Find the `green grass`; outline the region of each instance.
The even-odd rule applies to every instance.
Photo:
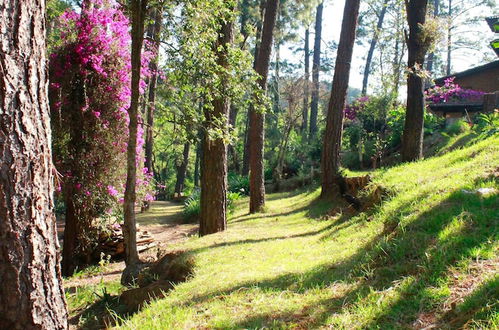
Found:
[[[226,232],[192,239],[177,247],[194,255],[196,265],[193,277],[175,287],[165,299],[155,301],[123,323],[120,327],[132,329],[182,329],[187,328],[256,329],[265,327],[274,329],[330,327],[336,329],[411,329],[416,321],[429,319],[440,328],[499,328],[499,278],[497,274],[499,262],[499,198],[497,194],[482,198],[470,192],[483,187],[499,187],[499,137],[494,137],[419,163],[401,165],[372,173],[374,182],[389,189],[391,197],[370,212],[351,217],[343,215],[333,217],[323,216],[335,205],[318,199],[320,192],[316,187],[289,193],[268,195],[266,214],[247,215],[247,198],[238,200]]]

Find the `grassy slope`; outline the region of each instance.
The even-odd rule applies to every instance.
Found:
[[[192,279],[179,285],[166,298],[153,303],[126,322],[122,327],[135,329],[200,328],[290,328],[294,327],[311,328],[330,325],[336,328],[410,328],[417,319],[429,319],[443,327],[456,328],[463,325],[490,328],[499,327],[499,278],[483,272],[482,266],[495,267],[498,263],[499,195],[483,198],[461,191],[485,187],[499,187],[497,180],[499,168],[499,138],[495,137],[445,155],[375,173],[374,180],[394,192],[393,197],[372,212],[349,218],[345,216],[329,218],[321,217],[332,205],[317,199],[319,191],[315,190],[269,195],[267,214],[247,215],[247,200],[240,201],[236,213],[232,216],[226,232],[198,239],[192,239],[178,249],[187,249],[196,257],[196,272]],[[473,287],[448,306],[450,301],[471,278]]]

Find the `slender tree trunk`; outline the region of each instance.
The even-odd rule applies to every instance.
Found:
[[[409,54],[408,59],[408,66],[411,71],[408,75],[407,82],[407,108],[402,143],[402,159],[405,161],[411,161],[416,160],[422,157],[423,143],[424,111],[424,82],[422,77],[417,71],[423,67],[426,50],[420,39],[420,26],[425,24],[427,5],[428,0],[411,0],[406,2],[406,6],[409,29],[409,35],[406,39]]]
[[[263,113],[255,111],[255,109],[250,109],[249,134],[249,138],[251,142],[250,149],[250,213],[260,212],[265,204],[264,167],[264,127],[265,117]],[[279,0],[268,0],[265,15],[262,31],[262,37],[260,47],[256,61],[255,70],[260,75],[258,82],[263,91],[267,89],[267,80],[271,54],[274,29],[278,12]]]
[[[154,117],[155,105],[156,89],[158,77],[157,71],[158,71],[159,43],[159,39],[161,31],[162,21],[162,14],[160,10],[157,10],[154,16],[155,20],[151,32],[151,37],[155,42],[154,46],[155,58],[150,63],[150,69],[152,73],[149,84],[147,114],[147,123],[145,133],[146,133],[145,144],[145,166],[148,170],[149,173],[153,173],[153,133]]]
[[[250,115],[252,111],[250,107],[248,110],[245,131],[245,142],[244,147],[243,160],[242,175],[246,177],[249,173],[250,165],[249,166],[250,160],[250,147],[251,141],[249,137],[250,119]],[[260,21],[257,25],[257,29],[255,38],[254,61],[253,66],[256,70],[256,65],[260,46],[263,24],[266,6],[266,0],[260,0]]]
[[[48,80],[45,53],[45,0],[0,0],[0,30],[2,34],[2,49],[0,53],[0,280],[0,329],[67,329],[67,315],[61,276],[59,246],[57,239],[56,222],[53,212],[54,174],[55,170],[52,163],[50,142],[51,138],[48,101]]]
[[[227,95],[228,88],[227,83],[226,73],[221,70],[218,74],[221,82],[221,96],[217,96],[212,100],[213,109],[206,108],[204,125],[205,129],[203,136],[203,149],[201,183],[201,197],[200,202],[201,206],[199,235],[202,236],[222,231],[226,229],[227,224],[226,213],[227,191],[227,145],[222,138],[213,139],[205,132],[218,127],[220,121],[224,122],[224,132],[227,133],[228,127],[228,118],[230,106],[230,101]],[[233,40],[233,22],[231,17],[229,21],[225,21],[221,23],[218,39],[214,46],[214,50],[216,55],[218,65],[227,70],[230,66],[228,59],[229,47]]]
[[[132,282],[137,272],[137,265],[139,262],[136,239],[136,224],[135,213],[136,191],[137,159],[136,155],[138,120],[138,110],[140,93],[139,88],[141,65],[141,56],[144,32],[144,24],[147,4],[147,0],[131,0],[132,30],[132,43],[131,62],[132,68],[131,91],[131,100],[130,107],[128,111],[130,121],[129,124],[129,137],[127,149],[127,176],[124,201],[124,220],[123,231],[125,246],[125,260],[126,268],[122,276],[122,284],[128,284]]]
[[[435,52],[433,50],[428,56],[427,60],[427,64],[426,68],[428,72],[433,73],[434,60],[435,56]],[[439,14],[440,0],[434,0],[434,8],[433,16],[438,18]]]
[[[190,147],[190,143],[186,142],[184,145],[182,163],[177,168],[177,175],[175,189],[175,193],[179,196],[180,196],[184,189],[184,184],[186,176],[187,168],[188,164]]]
[[[448,0],[448,21],[447,42],[447,60],[446,75],[450,75],[451,73],[451,69],[452,49],[452,30],[453,26],[452,21],[452,0]]]
[[[313,80],[312,97],[311,104],[310,121],[309,138],[311,141],[316,137],[317,129],[318,108],[319,100],[320,76],[321,43],[322,35],[322,25],[323,3],[321,3],[317,8],[316,16],[315,29],[314,53],[313,56],[312,79]]]
[[[310,97],[309,83],[310,75],[310,54],[309,43],[310,33],[308,27],[305,31],[304,58],[305,67],[304,82],[305,80],[304,87],[304,94],[302,114],[302,123],[301,130],[304,136],[308,126],[308,113]]]
[[[383,24],[384,19],[387,9],[388,0],[384,0],[382,6],[380,13],[379,13],[377,25],[372,37],[366,61],[364,72],[363,82],[362,89],[362,95],[367,95],[368,80],[369,78],[371,65],[374,53],[379,37]]]
[[[344,110],[348,87],[350,72],[351,62],[356,33],[359,12],[360,0],[351,0],[345,2],[342,26],[336,61],[330,100],[328,107],[326,126],[326,130],[323,143],[322,158],[322,188],[321,197],[329,197],[334,195],[339,173],[341,144],[343,127]]]
[[[194,176],[194,185],[195,187],[199,187],[200,169],[201,156],[202,146],[202,136],[201,139],[197,144],[196,149],[195,165]]]
[[[237,173],[241,172],[240,171],[239,159],[238,156],[237,151],[235,147],[234,142],[228,146],[228,153],[232,161],[232,169]],[[236,125],[238,110],[238,108],[234,106],[231,106],[229,116],[229,122],[230,128],[232,131],[235,129]]]

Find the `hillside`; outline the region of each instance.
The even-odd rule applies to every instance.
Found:
[[[247,215],[247,199],[239,200],[226,232],[201,238],[193,237],[173,248],[190,254],[195,260],[194,274],[188,281],[178,285],[163,299],[154,302],[131,317],[122,319],[122,327],[134,329],[215,328],[309,328],[328,327],[349,329],[362,328],[477,328],[497,328],[499,324],[498,304],[499,294],[499,253],[498,249],[499,195],[480,196],[475,191],[480,188],[499,188],[499,137],[494,137],[425,161],[377,171],[372,174],[374,182],[386,188],[390,196],[379,206],[366,213],[354,215],[329,212],[336,207],[329,202],[318,200],[319,189],[313,188],[294,192],[269,195],[266,214]],[[79,289],[76,295],[68,294],[70,309],[79,308],[96,293],[117,293],[124,289],[115,281]],[[90,326],[87,319],[79,324]]]

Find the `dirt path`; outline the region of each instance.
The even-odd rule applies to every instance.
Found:
[[[165,201],[155,201],[147,212],[137,214],[136,218],[138,226],[142,231],[146,231],[153,236],[154,240],[158,243],[158,247],[151,249],[140,254],[141,259],[149,259],[157,254],[158,250],[166,250],[179,243],[186,240],[190,235],[196,235],[199,226],[195,224],[182,224],[182,204]],[[106,268],[105,272],[93,276],[78,278],[65,282],[65,287],[77,287],[85,285],[97,284],[102,281],[106,282],[118,280],[125,265],[123,261],[111,262]]]

